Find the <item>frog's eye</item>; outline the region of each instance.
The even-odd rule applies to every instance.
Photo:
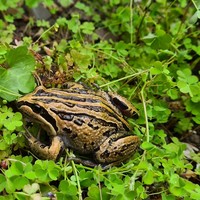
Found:
[[[120,101],[121,100],[115,97],[114,99],[113,97],[113,101],[116,106],[121,110],[127,110],[128,108],[128,106],[124,103],[126,102]]]
[[[125,98],[117,94],[116,94],[109,92],[109,94],[111,97],[113,103],[122,113],[124,115],[129,117],[134,115],[134,113],[138,113],[138,112],[134,106]]]

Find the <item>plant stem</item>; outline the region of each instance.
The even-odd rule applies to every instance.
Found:
[[[50,27],[40,35],[40,37],[32,44],[36,44],[43,36],[44,35],[52,29],[54,28],[56,32],[58,28],[58,26],[59,25],[55,24]]]
[[[132,22],[133,16],[133,7],[132,9],[133,5],[133,0],[130,0],[130,40],[132,45],[133,43],[133,20]]]
[[[197,5],[194,0],[191,0],[193,4],[197,11],[198,10],[199,10],[197,6]]]
[[[143,71],[129,75],[126,76],[121,78],[107,83],[100,86],[101,88],[112,84],[123,80],[127,80],[126,79],[134,77],[144,73],[149,72],[149,70],[145,70]]]
[[[141,91],[141,95],[142,101],[144,112],[145,119],[146,129],[146,139],[147,137],[146,141],[149,142],[149,128],[148,119],[146,106],[146,102],[144,96],[144,90],[146,86],[146,83],[145,83],[142,88]]]
[[[75,166],[74,161],[71,161],[73,171],[77,181],[77,185],[78,189],[79,200],[83,200],[82,197],[82,192],[80,184],[79,178],[76,167]]]

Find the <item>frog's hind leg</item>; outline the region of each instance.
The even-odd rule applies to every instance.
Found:
[[[102,164],[114,166],[112,165],[118,165],[130,158],[134,153],[136,150],[139,144],[139,138],[136,136],[132,135],[121,137],[119,136],[121,135],[113,135],[102,143],[97,152],[96,150],[95,157],[96,161]]]
[[[56,136],[52,138],[51,144],[52,145],[48,146],[38,140],[26,129],[26,132],[24,133],[23,134],[28,141],[29,145],[29,149],[30,148],[32,153],[40,158],[45,159],[52,160],[56,160],[59,156],[64,148],[64,144],[59,136]]]

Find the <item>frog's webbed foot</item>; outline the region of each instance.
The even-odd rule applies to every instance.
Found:
[[[64,144],[60,137],[58,136],[53,137],[50,146],[48,146],[45,144],[36,139],[26,128],[26,132],[24,133],[23,134],[28,141],[29,147],[33,153],[35,155],[39,157],[40,158],[44,159],[55,160],[57,159],[64,148]]]

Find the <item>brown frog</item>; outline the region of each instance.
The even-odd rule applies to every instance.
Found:
[[[114,165],[122,162],[128,159],[136,150],[139,144],[139,139],[136,135],[131,135],[129,125],[123,116],[131,116],[137,111],[128,100],[115,93],[109,92],[105,92],[100,90],[96,91],[89,89],[83,85],[78,83],[68,82],[66,89],[48,89],[42,86],[38,86],[33,92],[20,98],[17,103],[19,110],[31,121],[41,124],[41,128],[45,130],[50,138],[51,144],[47,147],[30,134],[26,133],[31,149],[37,156],[48,159],[56,159],[64,148],[70,148],[76,151],[80,154],[92,154],[96,163],[107,165],[110,164]]]

